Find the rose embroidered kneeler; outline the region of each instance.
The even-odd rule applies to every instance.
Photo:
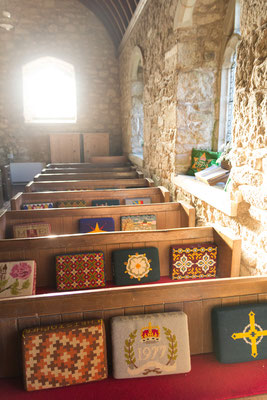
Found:
[[[33,295],[35,294],[36,282],[36,264],[34,260],[27,260],[25,261],[0,262],[0,298],[20,296]]]
[[[154,247],[149,247],[145,248],[123,249],[113,251],[112,255],[113,259],[113,271],[114,281],[116,285],[128,285],[144,283],[157,281],[160,279],[160,275],[159,258],[158,249]]]
[[[236,363],[256,360],[267,359],[267,303],[263,304],[248,304],[235,306],[217,307],[212,310],[212,319],[213,337],[214,349],[217,359],[223,363]]]
[[[161,313],[116,317],[112,318],[111,325],[113,364],[113,376],[118,379],[157,376],[189,372],[191,368],[187,315],[182,312],[171,312],[169,313]]]
[[[202,243],[204,244],[199,244],[179,245],[171,246],[170,251],[170,276],[172,280],[193,279],[214,278],[216,277],[217,255],[217,246],[212,243]]]
[[[26,390],[31,391],[66,386],[93,381],[102,380],[107,378],[107,368],[106,351],[105,330],[103,320],[93,320],[91,321],[85,321],[66,323],[29,329],[25,329],[22,333],[23,359],[24,381]]]
[[[104,253],[100,251],[96,252],[92,252],[75,254],[56,255],[56,274],[57,290],[61,291],[87,289],[91,288],[104,287],[105,285],[104,258]]]

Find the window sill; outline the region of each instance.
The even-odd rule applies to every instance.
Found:
[[[132,153],[128,155],[128,157],[132,163],[136,165],[140,168],[143,168],[143,155],[141,154],[134,154]]]
[[[179,175],[172,178],[172,183],[194,196],[205,202],[211,206],[232,217],[237,217],[237,210],[239,202],[231,200],[230,194],[224,191],[221,185],[210,186],[198,180],[194,177],[185,175]]]

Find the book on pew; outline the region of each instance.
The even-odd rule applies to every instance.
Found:
[[[222,167],[215,165],[213,165],[203,170],[195,173],[195,177],[199,180],[209,185],[213,185],[219,182],[226,182],[228,178],[230,171],[222,168]]]

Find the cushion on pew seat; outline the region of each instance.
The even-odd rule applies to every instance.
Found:
[[[142,197],[144,198],[133,198],[125,199],[125,204],[128,205],[133,205],[150,204],[151,202],[151,198],[147,197],[148,198]]]
[[[66,323],[23,330],[22,335],[23,359],[23,366],[25,389],[30,391],[72,385],[87,382],[101,380],[107,378],[106,346],[104,325],[102,320],[92,320]]]
[[[100,251],[98,252],[93,252],[74,254],[60,255],[56,256],[56,272],[57,290],[61,291],[87,289],[91,288],[104,287],[105,285],[104,260],[104,253]]]
[[[223,363],[233,363],[251,361],[256,360],[267,359],[267,302],[260,304],[247,304],[235,306],[215,307],[212,311],[212,323],[214,348],[217,360]]]
[[[0,262],[0,298],[31,295],[35,294],[36,284],[36,264],[34,260],[28,260],[24,261]]]
[[[151,214],[152,215],[140,215],[122,216],[121,219],[121,229],[122,231],[143,230],[155,230],[156,228],[156,216]]]
[[[35,222],[37,223],[19,224],[15,224],[13,227],[13,234],[14,238],[20,238],[35,237],[46,236],[51,234],[51,228],[50,224],[42,222]]]
[[[170,276],[172,280],[193,279],[214,278],[216,277],[217,255],[217,246],[212,243],[202,243],[204,244],[176,245],[170,247]]]
[[[86,201],[82,200],[68,200],[64,201],[57,201],[56,203],[56,207],[59,208],[77,207],[86,207],[87,205]]]
[[[160,273],[159,258],[158,249],[154,247],[150,247],[144,248],[125,249],[117,250],[113,251],[112,255],[113,259],[113,271],[114,281],[116,285],[128,285],[151,282],[158,281],[160,278]]]
[[[24,210],[44,209],[50,208],[54,208],[54,203],[52,202],[43,202],[39,203],[26,203],[22,204],[21,209]]]
[[[118,379],[125,378],[130,378],[156,376],[189,372],[191,368],[187,315],[180,311],[174,312],[149,314],[129,316],[120,316],[112,318],[111,325],[113,364],[113,376]]]
[[[87,233],[89,232],[94,233],[101,232],[114,231],[115,229],[114,219],[109,217],[105,217],[107,218],[84,218],[79,220],[79,232],[82,233]]]
[[[98,200],[92,200],[92,206],[107,206],[120,205],[120,203],[119,199],[100,199]]]

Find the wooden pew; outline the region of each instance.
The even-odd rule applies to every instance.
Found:
[[[46,181],[79,180],[103,179],[129,179],[144,178],[143,173],[137,170],[132,171],[118,172],[94,172],[70,173],[60,173],[38,174],[34,177],[34,181]]]
[[[157,229],[166,229],[188,227],[195,227],[195,208],[182,202],[164,203],[158,203],[142,205],[142,207],[132,206],[120,206],[112,207],[112,211],[109,207],[97,207],[42,210],[31,210],[30,212],[22,210],[18,211],[4,211],[0,217],[0,239],[9,239],[13,238],[13,225],[18,224],[40,222],[50,223],[51,228],[51,234],[61,235],[62,234],[74,234],[79,232],[79,219],[84,218],[113,217],[115,225],[115,231],[120,231],[120,220],[122,216],[152,214],[156,216],[157,225]]]
[[[72,292],[56,293],[54,288],[52,293],[0,300],[0,377],[13,376],[21,373],[19,361],[20,357],[20,335],[23,328],[89,318],[104,318],[108,324],[110,316],[181,310],[188,314],[189,322],[191,354],[210,352],[212,347],[210,320],[210,310],[214,305],[244,302],[264,299],[267,295],[267,278],[248,278],[216,279],[203,281],[185,282],[171,282],[168,278],[162,279],[164,283],[107,288]],[[112,278],[111,261],[111,251],[120,248],[134,248],[142,246],[156,246],[159,250],[161,277],[167,276],[169,272],[169,248],[171,244],[214,242],[218,245],[218,270],[219,278],[239,275],[241,239],[226,235],[213,227],[198,227],[155,231],[131,232],[114,232],[110,233],[66,235],[52,238],[19,239],[11,241],[0,241],[1,261],[35,259],[37,263],[37,285],[55,287],[55,269],[54,258],[56,254],[97,250],[102,250],[105,255],[106,276],[108,280]]]
[[[109,189],[115,189],[135,187],[154,187],[154,181],[149,178],[144,178],[142,179],[118,179],[96,180],[89,180],[57,181],[36,181],[38,182],[30,181],[25,187],[25,191],[28,192],[57,191],[76,190],[102,189],[100,188]]]
[[[151,198],[152,203],[170,202],[170,193],[165,187],[160,186],[158,187],[139,188],[121,189],[91,190],[83,191],[79,191],[35,192],[22,193],[22,192],[17,193],[11,200],[11,210],[20,210],[23,203],[30,203],[51,202],[73,200],[82,200],[86,201],[88,207],[92,204],[92,200],[107,199],[119,199],[121,205],[125,203],[125,198],[138,198],[147,197]]]
[[[135,171],[137,167],[133,166],[123,166],[119,167],[103,166],[97,166],[93,165],[95,166],[85,167],[81,168],[83,167],[75,168],[77,167],[56,168],[50,169],[52,168],[43,168],[41,172],[43,174],[57,174],[76,173],[81,173],[102,172],[128,172]]]
[[[132,165],[126,156],[97,156],[95,157],[90,157],[90,162],[82,163],[50,163],[46,165],[46,168],[67,168],[72,167],[79,168],[83,168],[87,166],[119,166]]]

